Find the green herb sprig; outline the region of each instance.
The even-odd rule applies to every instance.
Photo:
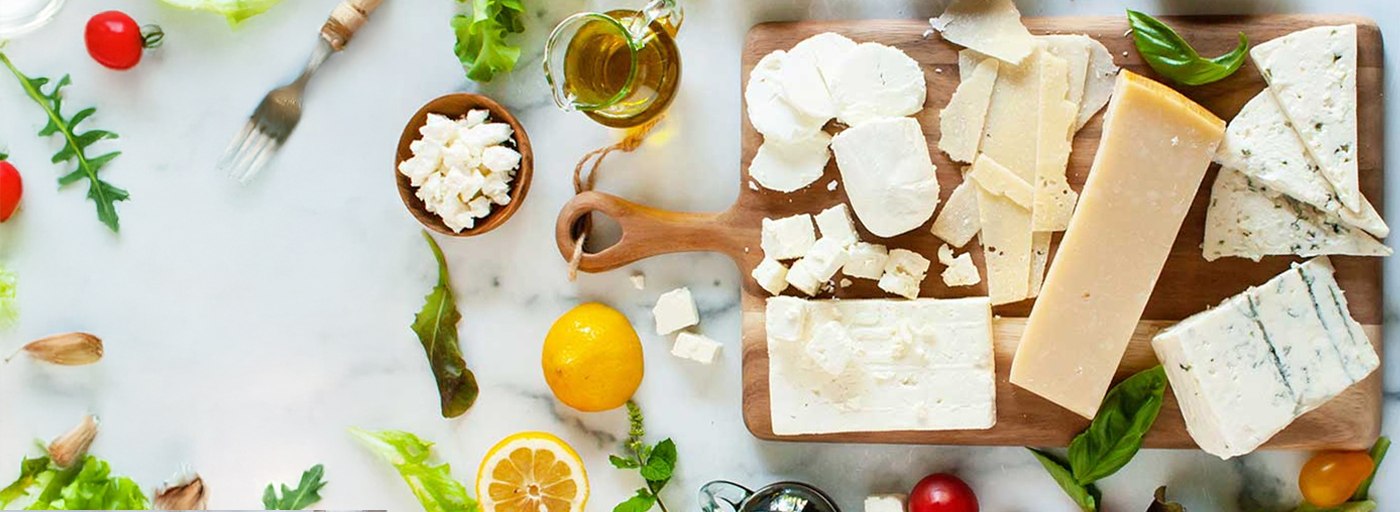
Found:
[[[452,18],[451,24],[456,36],[454,50],[469,79],[479,82],[487,82],[493,79],[496,73],[509,72],[513,69],[521,54],[521,48],[508,44],[505,40],[509,34],[524,32],[523,16],[524,10],[522,0],[471,0],[471,15],[459,14]],[[457,0],[462,4],[468,0]]]
[[[266,487],[262,499],[265,509],[270,510],[301,510],[321,500],[319,492],[327,483],[323,480],[324,474],[324,467],[320,463],[303,472],[297,488],[290,488],[285,484],[281,484],[281,497],[272,483]]]
[[[1196,86],[1216,82],[1229,76],[1239,69],[1245,60],[1249,46],[1248,39],[1242,31],[1239,35],[1239,43],[1231,52],[1212,58],[1202,57],[1189,43],[1170,27],[1152,16],[1133,10],[1127,10],[1127,15],[1137,49],[1149,66],[1158,73],[1174,81],[1185,85]]]
[[[634,401],[629,400],[626,405],[629,419],[629,435],[625,443],[626,455],[611,455],[609,459],[612,465],[619,469],[637,469],[647,485],[637,490],[635,495],[613,508],[613,512],[646,512],[657,506],[663,512],[669,512],[660,495],[662,490],[672,478],[677,461],[677,451],[674,442],[668,438],[654,445],[648,445],[645,441],[644,417],[640,408]]]
[[[1102,501],[1102,494],[1093,483],[1113,474],[1131,461],[1141,447],[1143,437],[1155,422],[1162,404],[1167,382],[1164,368],[1160,365],[1131,376],[1112,388],[1088,428],[1071,441],[1067,461],[1043,450],[1029,449],[1052,477],[1084,512],[1097,512]]]
[[[473,372],[468,369],[460,351],[457,328],[461,316],[456,307],[454,295],[451,289],[448,268],[442,250],[431,236],[424,230],[423,235],[432,251],[438,266],[438,282],[425,298],[425,303],[412,324],[412,329],[420,340],[431,365],[440,396],[442,417],[449,418],[460,416],[472,407],[480,391]]]
[[[38,134],[43,137],[61,135],[63,146],[51,159],[54,164],[73,161],[77,168],[59,178],[60,187],[84,180],[89,182],[88,197],[95,202],[98,218],[114,232],[119,232],[119,218],[114,203],[129,200],[129,192],[99,178],[99,171],[119,155],[121,151],[114,151],[91,157],[87,151],[93,144],[106,139],[114,139],[118,137],[114,132],[96,129],[78,132],[78,125],[96,113],[96,108],[90,107],[79,111],[71,117],[65,118],[62,112],[62,89],[72,83],[69,75],[65,75],[55,83],[49,92],[45,93],[42,88],[49,83],[50,79],[42,77],[31,78],[22,73],[4,53],[0,51],[0,60],[16,78],[27,95],[45,111],[48,121]]]

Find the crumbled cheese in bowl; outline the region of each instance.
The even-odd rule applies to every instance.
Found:
[[[521,164],[521,154],[516,150],[513,130],[509,124],[490,122],[488,110],[472,110],[460,119],[429,113],[425,125],[419,129],[420,138],[410,144],[412,157],[399,164],[398,171],[407,177],[415,188],[415,195],[424,202],[426,209],[441,218],[447,227],[458,233],[474,227],[477,221],[489,215],[495,207],[510,204],[511,184]]]

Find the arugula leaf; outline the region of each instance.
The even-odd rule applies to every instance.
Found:
[[[1050,474],[1054,480],[1084,512],[1096,512],[1098,508],[1098,490],[1091,484],[1083,485],[1077,482],[1068,466],[1050,453],[1035,449],[1027,448]]]
[[[0,264],[0,329],[11,327],[18,320],[17,276]]]
[[[319,490],[328,483],[323,481],[324,473],[323,465],[317,464],[303,473],[297,488],[290,488],[285,484],[281,485],[281,497],[279,498],[273,484],[269,484],[266,488],[262,500],[266,510],[298,510],[303,509],[321,500]]]
[[[379,456],[390,463],[396,468],[424,508],[425,512],[480,512],[480,506],[467,492],[464,486],[452,478],[450,464],[431,465],[427,461],[431,454],[432,443],[422,440],[412,433],[390,430],[371,432],[352,427],[349,432]]]
[[[1143,437],[1155,422],[1161,407],[1167,382],[1164,368],[1160,365],[1133,375],[1112,388],[1108,393],[1088,429],[1075,437],[1069,445],[1068,460],[1076,481],[1083,486],[1111,475],[1127,464],[1140,449]]]
[[[1165,496],[1166,490],[1166,486],[1159,486],[1154,493],[1154,501],[1149,507],[1146,512],[1187,512],[1185,507],[1175,502],[1168,501]]]
[[[1380,436],[1374,444],[1369,453],[1370,457],[1373,462],[1373,468],[1372,472],[1362,483],[1351,497],[1351,501],[1363,501],[1369,499],[1369,490],[1380,467],[1381,463],[1384,459],[1390,447],[1391,442],[1388,437]]]
[[[27,495],[32,488],[42,486],[42,490],[26,508],[33,510],[140,510],[148,508],[149,502],[138,484],[126,477],[111,477],[109,463],[89,455],[84,458],[82,463],[67,469],[57,468],[48,457],[24,460],[21,465],[21,476],[13,483],[0,492],[0,509]]]
[[[163,0],[166,4],[187,9],[207,11],[223,15],[228,21],[231,26],[236,26],[245,20],[263,12],[278,4],[282,0]]]
[[[79,111],[70,118],[63,118],[61,89],[71,83],[70,77],[65,75],[45,94],[42,88],[51,81],[43,77],[30,78],[17,69],[5,53],[0,51],[0,60],[14,75],[27,95],[44,110],[48,120],[46,124],[38,133],[42,138],[60,133],[63,143],[62,149],[51,158],[53,164],[74,160],[77,168],[59,178],[60,187],[84,180],[89,182],[88,198],[92,199],[96,205],[98,218],[114,232],[119,232],[119,218],[114,203],[129,200],[129,193],[99,178],[98,171],[122,153],[118,151],[90,157],[86,151],[94,144],[102,140],[118,138],[116,133],[96,129],[78,133],[77,126],[97,111],[91,107]]]
[[[667,512],[667,507],[660,497],[660,492],[669,482],[676,466],[678,455],[674,442],[668,438],[652,446],[645,442],[645,432],[644,419],[641,409],[634,401],[630,400],[626,403],[629,421],[629,434],[624,446],[629,453],[623,456],[613,455],[609,457],[610,464],[619,469],[638,469],[646,484],[644,488],[638,489],[634,496],[616,506],[613,512],[647,512],[654,506],[660,508],[662,512]]]
[[[479,393],[478,384],[472,371],[467,368],[459,347],[457,325],[461,318],[456,306],[444,255],[434,239],[424,230],[423,235],[431,248],[438,265],[438,281],[432,290],[425,298],[425,304],[415,318],[412,327],[424,348],[436,380],[441,402],[441,412],[444,418],[453,418],[463,414],[472,407]]]
[[[471,0],[471,15],[458,14],[452,18],[451,25],[456,35],[454,51],[465,70],[468,78],[478,82],[491,81],[497,72],[509,72],[513,69],[521,54],[520,47],[506,44],[505,39],[509,34],[524,32],[523,18],[524,10],[522,0]]]
[[[1245,60],[1249,46],[1248,39],[1242,31],[1239,35],[1239,43],[1233,51],[1217,57],[1207,58],[1200,56],[1194,48],[1169,26],[1149,15],[1133,10],[1127,10],[1127,15],[1137,49],[1149,66],[1161,75],[1182,84],[1194,86],[1207,84],[1224,79],[1239,69]]]

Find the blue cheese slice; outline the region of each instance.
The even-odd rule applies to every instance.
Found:
[[[1349,210],[1360,211],[1362,200],[1358,181],[1356,76],[1357,70],[1356,25],[1316,27],[1292,33],[1257,45],[1251,52],[1251,57],[1268,83],[1268,87],[1326,178],[1336,190],[1340,200]]]
[[[1269,189],[1244,174],[1229,167],[1222,167],[1213,186],[1207,213],[1202,249],[1204,258],[1208,261],[1230,256],[1248,258],[1256,261],[1267,255],[1292,255],[1307,256],[1328,255],[1389,256],[1393,251],[1366,233],[1344,222],[1334,213],[1326,212]]]
[[[1361,327],[1348,313],[1346,299],[1336,282],[1330,261],[1324,257],[1297,265],[1265,283],[1226,300],[1220,306],[1192,316],[1156,335],[1151,344],[1165,368],[1190,433],[1203,450],[1226,459],[1253,451],[1300,416],[1316,408],[1368,376],[1379,366],[1379,359]]]

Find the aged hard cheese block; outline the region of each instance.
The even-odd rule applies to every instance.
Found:
[[[991,310],[985,297],[952,299],[807,301],[790,297],[775,297],[767,300],[766,317],[772,426],[775,434],[781,435],[908,430],[990,429],[996,421],[994,364],[991,333]]]
[[[1020,14],[1012,0],[955,0],[940,17],[929,20],[933,29],[942,33],[944,39],[1013,64],[1020,64],[1035,48],[1036,40],[1021,22]]]
[[[1190,434],[1202,449],[1224,459],[1251,452],[1307,411],[1315,409],[1376,370],[1380,361],[1360,325],[1350,316],[1343,291],[1337,286],[1331,264],[1324,256],[1296,266],[1265,283],[1229,299],[1217,307],[1195,315],[1156,335],[1151,344],[1166,370]]]
[[[1103,136],[1080,201],[1029,318],[1011,369],[1009,381],[1089,419],[1094,416],[1112,379],[1192,201],[1224,132],[1224,121],[1168,87],[1130,72],[1121,72],[1106,115]]]
[[[946,152],[955,161],[969,163],[975,158],[982,136],[993,88],[997,77],[998,61],[991,59],[984,59],[976,67],[966,80],[961,81],[947,105],[940,113],[940,133],[939,148]]]
[[[1204,258],[1209,262],[1228,255],[1256,260],[1268,255],[1298,255],[1302,256],[1333,255],[1385,256],[1392,254],[1390,249],[1363,231],[1347,224],[1334,213],[1326,212],[1266,188],[1240,172],[1228,167],[1222,167],[1212,188],[1202,246]]]
[[[911,118],[889,118],[872,121],[846,129],[834,137],[831,145],[852,208],[857,218],[868,231],[879,237],[892,237],[909,231],[925,223],[932,215],[939,201],[939,186],[927,143],[918,122]]]

